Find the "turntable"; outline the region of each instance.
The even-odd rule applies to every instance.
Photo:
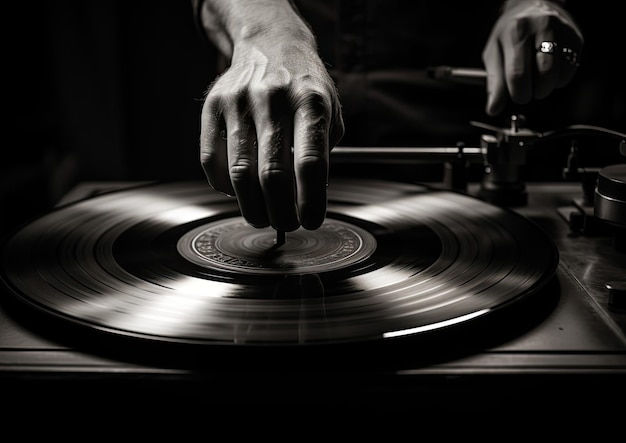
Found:
[[[407,405],[437,410],[494,410],[514,399],[516,405],[580,404],[626,394],[626,339],[624,223],[624,164],[593,171],[578,167],[573,151],[561,183],[525,183],[519,169],[528,146],[540,139],[595,131],[617,143],[624,134],[582,126],[548,134],[532,133],[515,120],[508,129],[489,128],[479,147],[385,149],[385,158],[442,162],[445,172],[443,182],[429,184],[387,180],[335,177],[330,183],[328,217],[319,230],[288,233],[283,244],[276,244],[274,230],[251,228],[240,218],[235,201],[212,191],[203,182],[81,183],[56,208],[15,231],[3,244],[0,349],[0,380],[18,402],[25,394],[68,399],[141,397],[147,403],[176,399],[227,402],[320,403],[374,408]],[[336,163],[380,160],[378,149],[338,147],[333,154]],[[472,182],[466,178],[468,164],[486,165],[482,182]]]

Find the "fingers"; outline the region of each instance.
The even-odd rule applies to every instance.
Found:
[[[520,21],[515,30],[509,33],[502,39],[503,53],[504,76],[509,95],[513,102],[519,104],[526,104],[530,102],[533,96],[533,72],[534,40],[528,38],[528,30],[524,28],[528,25],[526,21]]]
[[[582,36],[573,23],[561,10],[544,10],[529,3],[523,4],[510,10],[502,16],[494,27],[483,52],[483,60],[488,75],[486,112],[490,115],[496,115],[503,111],[508,101],[523,105],[528,103],[533,99],[544,99],[556,89],[567,85],[575,75],[583,43]]]
[[[535,91],[534,96],[538,99],[544,98],[554,90],[565,86],[572,80],[577,70],[582,44],[582,39],[575,29],[565,25],[557,16],[549,16],[544,19],[545,23],[535,34],[535,44],[537,76],[534,87]]]
[[[323,223],[326,213],[329,150],[342,138],[344,131],[339,105],[323,82],[313,82],[295,86],[277,74],[261,83],[235,90],[228,87],[229,82],[221,84],[212,90],[203,106],[201,136],[201,161],[210,185],[220,192],[236,196],[242,215],[250,225],[257,227],[271,226],[280,231],[292,231],[302,226],[306,229],[316,229]]]
[[[331,117],[330,106],[322,94],[310,93],[301,99],[294,116],[294,152],[295,174],[296,180],[299,185],[297,189],[297,198],[302,226],[306,229],[317,229],[322,223],[326,215],[328,172],[329,135]]]
[[[534,98],[539,99],[547,97],[557,86],[558,75],[560,66],[560,57],[555,57],[554,53],[557,48],[552,43],[554,38],[551,32],[544,32],[546,33],[537,34],[534,41],[536,50],[535,58],[536,62],[537,73],[534,86]]]
[[[230,181],[237,197],[241,213],[244,218],[251,225],[258,228],[269,226],[269,221],[265,207],[265,202],[258,177],[258,164],[257,137],[254,124],[251,115],[248,101],[245,96],[241,96],[226,113],[228,167],[228,173],[224,177],[230,176]]]
[[[201,164],[210,185],[217,191],[230,195],[234,195],[234,190],[228,177],[228,161],[226,147],[227,143],[226,136],[226,125],[222,115],[220,100],[211,98],[208,96],[204,103],[201,115],[200,154],[200,158]]]
[[[578,65],[579,49],[572,49],[572,47],[576,48],[580,45],[574,42],[570,43],[572,39],[568,37],[568,33],[564,32],[560,33],[557,38],[553,32],[548,31],[535,34],[535,75],[533,79],[533,97],[536,99],[542,99],[551,94],[554,90],[565,86],[572,80],[576,72]]]
[[[294,173],[292,156],[293,136],[293,115],[290,109],[288,91],[282,88],[270,88],[258,92],[255,101],[255,121],[258,145],[258,171],[259,181],[265,201],[265,205],[269,222],[275,229],[283,231],[291,231],[297,229],[300,225],[296,203]]]

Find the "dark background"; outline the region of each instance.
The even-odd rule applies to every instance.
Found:
[[[2,169],[2,189],[4,200],[16,194],[16,203],[46,205],[55,200],[74,183],[81,180],[117,180],[170,179],[201,175],[198,158],[199,119],[203,93],[214,73],[214,55],[195,29],[189,2],[183,1],[35,1],[12,3],[12,13],[3,15],[15,24],[5,43],[11,54],[4,68],[12,79],[7,83],[10,99],[8,130],[11,142],[3,151],[6,157]]]
[[[199,36],[194,23],[190,2],[182,0],[124,1],[35,0],[6,4],[3,13],[5,18],[4,59],[5,86],[9,99],[5,103],[6,124],[0,180],[1,228],[6,230],[48,208],[75,183],[84,180],[165,180],[200,179],[204,177],[198,161],[199,120],[204,92],[217,73],[215,50]],[[617,11],[618,2],[602,0],[593,2],[573,2],[573,9],[587,37],[586,59],[574,83],[567,91],[575,98],[563,102],[573,120],[565,123],[592,124],[625,131],[624,73],[625,41],[623,19]]]

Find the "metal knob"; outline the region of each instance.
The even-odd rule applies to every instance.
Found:
[[[609,292],[609,299],[608,303],[610,308],[621,310],[626,310],[626,281],[614,281],[608,283],[605,285]]]

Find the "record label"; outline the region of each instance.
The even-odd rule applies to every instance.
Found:
[[[319,272],[328,269],[338,269],[365,259],[375,250],[376,242],[373,236],[363,229],[337,220],[333,220],[324,224],[316,231],[299,230],[288,234],[289,239],[278,248],[275,243],[275,231],[271,228],[262,229],[251,227],[240,217],[220,220],[192,230],[181,238],[178,244],[178,252],[184,257],[194,263],[211,268],[217,268],[243,273],[306,274]]]

